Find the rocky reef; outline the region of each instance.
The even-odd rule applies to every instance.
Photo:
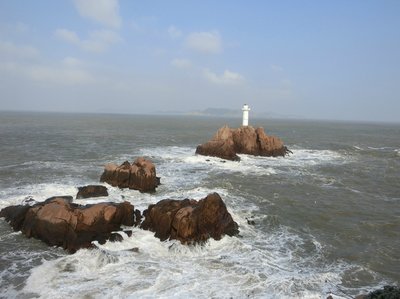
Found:
[[[103,174],[101,175],[100,182],[105,182],[115,187],[133,189],[138,190],[141,192],[154,192],[156,188],[160,183],[160,179],[156,175],[156,170],[154,164],[149,160],[142,157],[138,158],[131,164],[127,161],[126,161],[119,166],[113,163],[110,163],[105,166]]]
[[[224,235],[232,236],[238,233],[238,225],[233,220],[220,196],[216,193],[213,193],[198,201],[189,199],[181,200],[166,199],[148,207],[143,213],[145,219],[142,224],[141,228],[155,232],[155,236],[163,241],[169,239],[176,239],[185,244],[203,242],[211,238],[218,240]]]
[[[232,129],[227,126],[224,126],[218,130],[212,139],[196,148],[196,154],[208,156],[213,156],[228,160],[239,161],[240,159],[237,154],[246,154],[258,156],[270,156],[274,157],[281,156],[285,156],[291,152],[278,137],[266,135],[262,126],[256,129],[251,126],[243,126],[236,129]]]
[[[359,295],[354,298],[356,299],[399,299],[400,297],[400,287],[394,286],[385,286],[381,289],[378,289],[369,293],[366,295]]]
[[[80,205],[72,202],[72,196],[59,196],[50,198],[42,202],[38,202],[32,205],[27,204],[6,207],[0,211],[0,216],[10,223],[15,231],[20,230],[25,236],[39,239],[51,246],[60,246],[72,253],[79,249],[92,247],[92,241],[98,241],[101,245],[108,240],[114,241],[123,239],[113,232],[122,230],[121,226],[139,226],[143,229],[153,231],[160,240],[177,239],[184,244],[201,243],[211,238],[218,240],[226,234],[231,236],[238,233],[238,225],[233,220],[221,198],[216,192],[199,201],[190,199],[180,200],[166,199],[151,205],[144,212],[145,219],[141,224],[142,216],[140,210],[135,210],[133,205],[128,202],[118,203],[106,202],[90,205]]]
[[[39,239],[51,246],[60,246],[72,253],[81,248],[86,248],[91,247],[94,240],[103,243],[111,237],[111,233],[115,231],[121,230],[121,225],[131,226],[134,225],[134,219],[135,215],[134,206],[128,202],[116,203],[109,202],[92,205],[79,205],[72,202],[72,197],[67,197],[53,197],[32,206],[26,205],[9,206],[0,211],[0,217],[4,217],[16,231],[20,230],[25,236]]]

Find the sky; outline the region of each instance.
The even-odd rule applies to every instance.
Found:
[[[329,1],[325,0],[280,1],[184,0],[157,1],[115,0],[0,0],[0,110],[149,114],[157,113],[198,111],[208,108],[240,109],[244,103],[248,103],[254,113],[267,113],[274,116],[335,120],[400,122],[400,0],[374,0]]]

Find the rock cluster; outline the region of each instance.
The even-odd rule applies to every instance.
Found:
[[[160,179],[156,176],[156,172],[154,164],[149,160],[142,157],[138,158],[131,164],[127,160],[119,166],[113,163],[105,165],[104,171],[100,179],[101,182],[105,182],[115,187],[133,189],[138,190],[141,192],[154,192],[156,188],[160,183]]]
[[[197,147],[196,154],[211,156],[215,156],[224,159],[236,161],[241,160],[237,154],[246,154],[258,156],[272,156],[274,157],[287,155],[290,151],[278,137],[266,135],[263,128],[260,127],[256,129],[251,126],[244,126],[236,129],[232,129],[226,126],[220,128],[211,140]]]
[[[19,230],[28,237],[33,237],[41,240],[51,246],[60,246],[70,252],[74,252],[79,249],[91,247],[91,242],[96,241],[103,243],[110,237],[112,232],[121,230],[121,225],[133,226],[134,222],[134,206],[127,202],[119,203],[112,203],[110,202],[84,206],[72,203],[72,197],[54,197],[32,206],[27,205],[11,206],[5,208],[0,211],[0,217],[4,217],[10,224],[14,230]]]
[[[74,203],[72,196],[57,196],[49,198],[42,202],[37,202],[30,197],[20,205],[6,207],[0,211],[0,217],[5,218],[15,230],[19,230],[28,237],[33,237],[41,240],[51,246],[60,246],[72,253],[79,249],[92,247],[92,242],[97,241],[102,245],[106,240],[115,241],[120,241],[124,238],[115,231],[121,231],[121,226],[139,226],[143,229],[155,232],[155,236],[162,240],[173,239],[179,240],[184,244],[201,243],[211,238],[218,240],[225,234],[232,236],[238,233],[238,224],[234,222],[223,201],[216,192],[198,201],[188,199],[182,200],[166,199],[151,205],[142,214],[145,218],[142,223],[142,215],[139,210],[134,210],[134,206],[128,202],[118,203],[106,202],[90,205],[81,205]],[[110,164],[106,165],[100,180],[121,188],[135,189],[143,192],[154,191],[159,184],[159,180],[152,162],[143,158],[138,158],[131,164],[126,161],[122,165]],[[108,196],[107,187],[99,185],[89,185],[78,188],[76,199]]]
[[[180,240],[183,244],[202,242],[207,241],[210,237],[219,240],[224,234],[232,236],[238,233],[238,225],[233,220],[227,209],[225,204],[221,198],[217,193],[207,195],[207,197],[198,201],[189,199],[181,200],[166,199],[148,207],[143,213],[145,219],[142,224],[141,228],[155,232],[155,236],[161,240],[174,239]]]
[[[31,206],[27,204],[7,207],[0,211],[0,217],[4,217],[16,231],[19,230],[28,237],[33,237],[41,240],[51,246],[60,246],[72,253],[81,248],[91,248],[93,240],[103,244],[106,240],[117,241],[123,238],[113,232],[121,230],[121,226],[139,226],[143,229],[155,232],[155,236],[162,240],[176,239],[185,244],[203,242],[211,238],[218,240],[225,234],[232,236],[238,233],[238,225],[233,220],[221,198],[216,192],[198,201],[189,199],[181,200],[164,199],[150,206],[144,212],[145,220],[141,223],[142,216],[139,210],[134,210],[134,206],[127,202],[119,203],[108,202],[89,205],[79,205],[72,202],[72,196],[60,196],[50,198],[43,202],[39,202]]]

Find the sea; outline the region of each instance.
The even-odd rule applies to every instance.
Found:
[[[22,112],[0,112],[0,208],[18,204],[29,204],[30,200],[42,201],[52,196],[63,195],[76,196],[78,186],[98,184],[105,164],[112,162],[119,164],[143,156],[152,160],[162,184],[151,194],[106,185],[110,196],[73,201],[84,204],[108,201],[118,202],[129,201],[140,211],[163,199],[201,199],[214,192],[220,194],[233,218],[239,224],[240,234],[233,237],[226,236],[218,241],[211,239],[206,244],[186,246],[172,239],[162,242],[151,233],[134,227],[132,236],[123,234],[123,242],[109,242],[94,249],[82,249],[72,255],[58,247],[49,247],[39,240],[27,238],[19,232],[14,232],[5,219],[0,219],[0,298],[328,298],[350,298],[384,286],[400,285],[400,124],[294,120],[250,119],[250,125],[263,127],[268,135],[278,136],[293,153],[289,156],[276,158],[241,155],[240,163],[195,154],[196,146],[209,140],[219,128],[226,124],[233,128],[239,127],[242,119],[221,117],[44,113]]]

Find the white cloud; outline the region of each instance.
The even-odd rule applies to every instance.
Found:
[[[78,67],[82,65],[82,63],[79,59],[72,57],[65,57],[62,61],[63,65],[65,65],[67,67]]]
[[[22,46],[14,44],[13,42],[4,41],[0,41],[0,59],[11,59],[9,58],[29,59],[37,57],[39,55],[39,51],[35,48],[31,46],[25,45]]]
[[[89,38],[85,40],[80,39],[76,33],[67,29],[57,29],[55,32],[55,36],[60,39],[64,41],[78,46],[85,51],[99,53],[107,51],[110,45],[114,44],[122,40],[118,33],[110,30],[99,30],[93,31],[89,33]]]
[[[185,46],[190,49],[201,53],[210,54],[217,54],[222,52],[222,42],[219,33],[216,31],[212,31],[210,32],[194,32],[189,34],[185,42]]]
[[[76,85],[82,85],[91,83],[95,82],[95,78],[87,71],[81,68],[75,67],[66,67],[62,65],[52,66],[36,64],[25,64],[18,62],[13,62],[1,63],[0,61],[0,71],[5,71],[9,75],[13,74],[14,75],[29,79],[34,82],[43,83],[47,85],[52,84],[67,86]]]
[[[204,69],[203,74],[206,79],[211,82],[215,84],[219,84],[234,85],[242,83],[244,81],[244,77],[238,73],[233,72],[228,70],[225,70],[223,74],[219,75],[207,69]]]
[[[73,44],[77,44],[77,45],[81,42],[77,34],[74,32],[67,29],[57,29],[54,34],[55,34],[55,36],[64,41]]]
[[[283,72],[284,70],[285,69],[281,66],[277,65],[272,65],[270,66],[271,70],[278,72]]]
[[[31,30],[30,26],[28,24],[21,22],[13,22],[11,23],[0,23],[0,35],[6,36],[10,36],[21,35],[29,33]]]
[[[66,57],[60,62],[53,64],[44,63],[40,61],[40,54],[38,50],[30,46],[25,46],[17,45],[11,42],[0,41],[0,78],[4,76],[6,77],[15,76],[16,80],[21,79],[28,80],[32,82],[47,84],[69,85],[86,84],[91,83],[95,81],[94,77],[86,70],[82,67],[83,63],[78,59],[71,57]]]
[[[118,0],[74,0],[75,6],[79,14],[83,17],[99,23],[106,26],[114,28],[119,28],[122,22],[121,18],[119,14],[119,5]]]
[[[131,28],[132,28],[134,32],[139,33],[143,33],[144,31],[144,30],[136,21],[132,21],[130,22]]]
[[[15,31],[18,33],[28,33],[30,29],[28,25],[22,22],[17,22],[15,25]]]
[[[81,47],[85,50],[91,52],[95,52],[99,53],[104,52],[108,49],[110,45],[118,42],[122,40],[120,36],[116,33],[112,31],[106,30],[97,30],[99,31],[94,31],[89,33],[89,39],[81,41]]]
[[[170,25],[172,26],[169,26],[168,30],[168,34],[169,34],[171,38],[176,39],[182,36],[182,31],[175,27],[176,26]]]
[[[44,66],[33,66],[26,69],[26,75],[32,79],[41,82],[46,83],[50,83],[62,85],[75,85],[86,84],[94,82],[94,77],[86,71],[82,69],[76,68],[63,68]]]
[[[184,69],[190,68],[192,65],[191,61],[187,59],[182,59],[176,58],[171,61],[171,65],[177,68]]]

